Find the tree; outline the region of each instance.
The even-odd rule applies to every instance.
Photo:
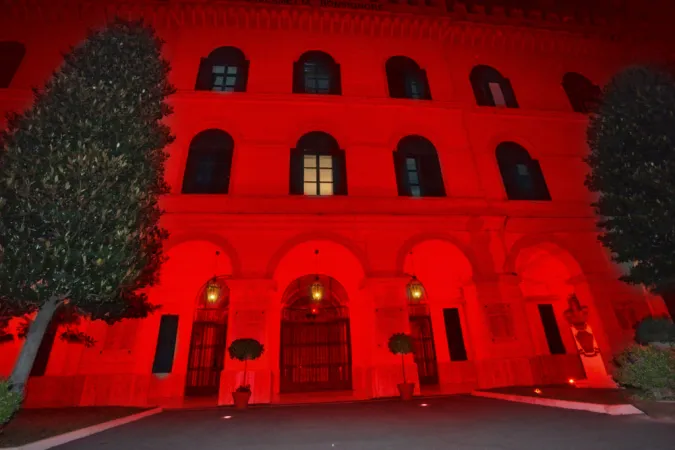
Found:
[[[673,219],[675,215],[675,80],[668,72],[648,67],[633,67],[625,70],[615,76],[605,89],[603,101],[596,115],[591,118],[588,133],[590,153],[587,159],[590,169],[586,182],[590,190],[599,194],[594,206],[600,219],[598,224],[602,232],[600,240],[613,254],[614,261],[629,266],[628,273],[621,279],[634,284],[641,284],[658,293],[670,290],[675,286],[675,229]]]
[[[13,314],[36,313],[11,376],[12,389],[22,392],[44,334],[57,309],[65,304],[92,318],[112,322],[124,317],[142,317],[153,310],[142,289],[155,283],[162,260],[162,246],[168,232],[159,226],[160,210],[157,198],[168,191],[164,180],[165,146],[173,139],[162,119],[172,112],[164,99],[174,91],[167,81],[169,66],[160,53],[162,44],[153,31],[141,23],[117,20],[104,29],[92,31],[84,42],[72,50],[42,90],[36,91],[33,106],[24,113],[10,117],[8,128],[1,138],[0,167],[0,301]]]

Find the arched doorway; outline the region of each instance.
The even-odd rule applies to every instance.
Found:
[[[312,299],[311,287],[317,280],[317,275],[307,275],[297,279],[291,283],[284,294],[284,306],[281,317],[280,362],[280,393],[332,390],[350,390],[352,386],[352,364],[348,307],[345,306],[347,298],[346,291],[338,281],[328,276],[319,276],[319,281],[324,287],[323,297],[319,301]]]
[[[411,301],[408,306],[410,329],[413,345],[414,359],[417,366],[420,385],[435,385],[439,383],[437,362],[431,318],[428,305],[423,302],[413,302]]]
[[[200,290],[195,311],[189,352],[185,392],[185,396],[204,396],[217,395],[220,383],[220,375],[224,367],[224,363],[227,329],[227,323],[229,300],[229,289],[222,277],[215,277],[207,282]]]

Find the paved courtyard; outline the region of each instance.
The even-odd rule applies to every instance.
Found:
[[[262,407],[239,412],[229,408],[186,411],[169,411],[59,447],[63,450],[116,449],[208,450],[212,449],[279,450],[362,450],[380,449],[403,450],[511,450],[555,450],[608,449],[675,450],[675,424],[656,422],[642,416],[610,416],[463,396],[458,397],[418,400],[408,403],[385,401],[363,403]]]

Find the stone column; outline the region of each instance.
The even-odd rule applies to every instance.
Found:
[[[271,333],[272,323],[278,315],[279,306],[274,304],[274,295],[276,291],[275,281],[268,279],[234,279],[226,281],[230,291],[230,300],[228,318],[227,343],[225,354],[226,361],[221,375],[218,405],[228,405],[233,403],[231,394],[240,384],[249,384],[252,390],[251,403],[270,403],[272,394],[272,369],[277,360],[273,358],[278,352],[278,336]],[[244,363],[229,358],[227,348],[235,340],[241,338],[252,338],[258,340],[264,347],[264,353],[259,359],[247,363],[246,381],[244,378]]]
[[[392,354],[388,348],[388,339],[395,333],[410,333],[410,328],[408,314],[408,303],[406,287],[410,278],[393,276],[391,277],[367,278],[363,285],[373,299],[374,314],[373,333],[372,369],[371,374],[373,397],[389,397],[398,395],[397,385],[403,381],[401,356]],[[415,384],[415,393],[419,395],[419,387],[417,367],[414,361],[414,356],[412,354],[404,356],[404,367],[407,381]]]

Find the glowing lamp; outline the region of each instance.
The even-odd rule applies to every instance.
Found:
[[[217,302],[220,296],[220,286],[217,282],[215,278],[207,284],[206,293],[206,299],[208,303],[213,303]]]
[[[575,385],[576,381],[574,378],[569,378],[568,380],[568,384],[572,385],[573,386]]]
[[[534,392],[539,395],[543,392],[538,388],[537,388],[533,390],[535,391]]]
[[[318,277],[317,277],[314,283],[311,285],[310,292],[312,300],[316,302],[322,300],[324,293],[324,287],[322,283],[320,282]]]
[[[424,290],[423,286],[416,277],[417,276],[412,276],[411,280],[407,286],[407,290],[409,299],[413,301],[417,301],[421,300],[424,294]]]

